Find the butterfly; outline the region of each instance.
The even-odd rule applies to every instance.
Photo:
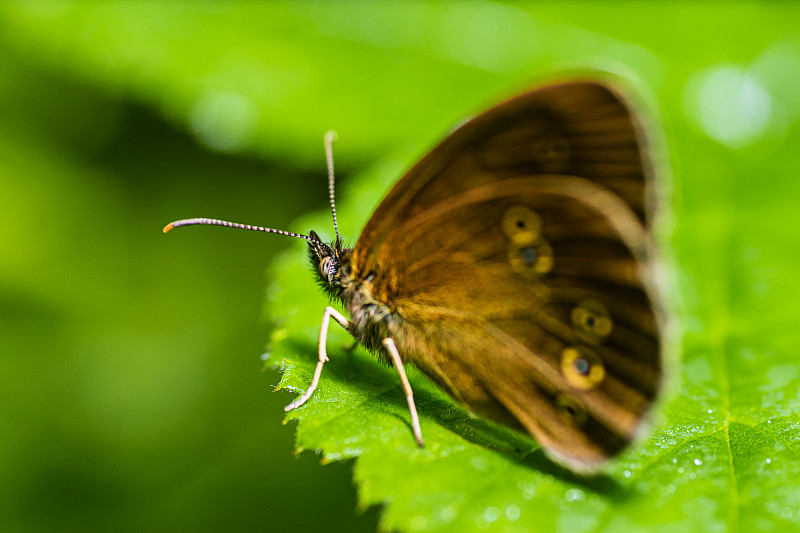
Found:
[[[605,82],[578,80],[537,88],[493,107],[459,126],[398,181],[373,213],[353,248],[345,246],[338,232],[333,191],[332,135],[325,135],[335,240],[326,243],[312,230],[308,235],[205,218],[178,220],[163,229],[195,224],[221,225],[276,233],[306,239],[311,266],[322,288],[347,311],[345,315],[332,306],[324,310],[319,339],[318,362],[308,390],[285,410],[298,408],[312,396],[327,360],[326,337],[332,319],[379,359],[395,368],[405,391],[414,439],[423,447],[422,430],[404,364],[413,365],[470,411],[533,436],[552,459],[577,472],[593,472],[629,445],[640,434],[660,390],[664,371],[663,342],[664,314],[655,277],[656,259],[651,235],[657,200],[651,163],[641,125],[625,98]]]

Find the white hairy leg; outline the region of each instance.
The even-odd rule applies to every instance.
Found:
[[[310,386],[300,398],[285,407],[286,412],[290,411],[304,404],[311,396],[315,390],[318,384],[323,366],[329,359],[326,353],[326,345],[329,321],[332,316],[343,328],[347,329],[350,324],[349,320],[335,309],[331,307],[327,307],[324,313],[320,331],[318,350],[318,362]]]
[[[416,441],[420,447],[424,447],[424,442],[422,436],[418,415],[413,397],[413,392],[405,372],[403,364],[396,346],[392,338],[387,337],[381,341],[389,354],[401,380],[406,397],[411,418],[412,426],[412,430]]]

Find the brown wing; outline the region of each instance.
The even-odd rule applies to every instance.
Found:
[[[630,443],[657,391],[662,372],[655,297],[647,277],[650,262],[647,223],[650,219],[647,174],[636,126],[626,106],[615,93],[599,83],[581,82],[546,87],[512,99],[465,123],[401,179],[374,213],[358,240],[351,263],[356,279],[374,274],[373,287],[381,287],[379,301],[394,308],[402,320],[393,334],[402,354],[473,411],[531,432],[549,453],[574,468],[590,469]]]
[[[623,100],[606,85],[589,81],[581,81],[547,86],[519,96],[498,105],[464,123],[409,171],[395,186],[379,206],[359,237],[355,260],[357,266],[370,263],[399,220],[410,220],[451,195],[506,177],[556,174],[579,176],[603,185],[624,199],[642,223],[652,217],[646,178],[649,169],[645,164],[640,146],[642,141],[638,126]]]
[[[534,176],[497,181],[456,195],[399,227],[385,250],[395,250],[395,257],[381,256],[376,267],[375,284],[388,287],[387,295],[401,321],[393,335],[402,354],[474,412],[529,431],[551,455],[574,468],[590,469],[631,443],[659,388],[662,373],[658,324],[651,281],[648,236],[633,213],[617,195],[584,179],[567,176]]]

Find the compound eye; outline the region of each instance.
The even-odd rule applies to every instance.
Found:
[[[333,260],[331,256],[325,256],[321,261],[319,267],[319,271],[322,276],[326,279],[330,277],[332,267],[333,263]]]

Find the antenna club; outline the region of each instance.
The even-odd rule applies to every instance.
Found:
[[[174,227],[173,223],[169,223],[162,229],[163,233],[167,233],[173,229]]]

